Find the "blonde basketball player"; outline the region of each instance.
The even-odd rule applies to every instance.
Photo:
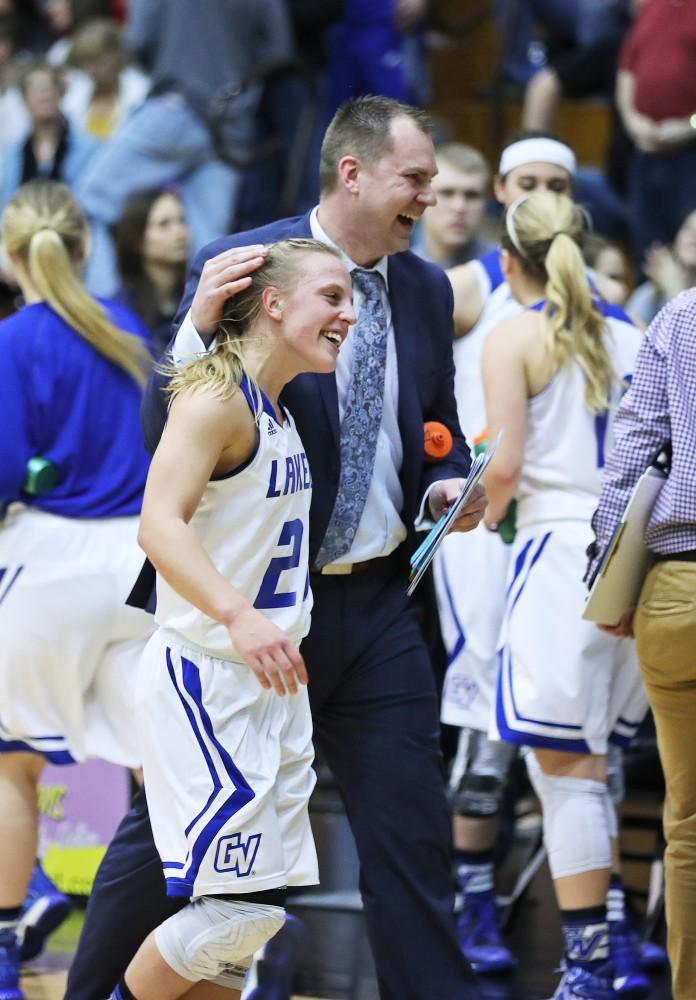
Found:
[[[143,505],[140,541],[157,569],[157,630],[142,659],[137,698],[145,780],[154,834],[170,895],[190,897],[190,904],[159,926],[142,945],[113,996],[149,1000],[174,1000],[205,980],[238,995],[251,957],[284,923],[284,887],[317,882],[316,858],[306,808],[314,782],[307,677],[298,646],[309,628],[311,605],[307,552],[311,478],[304,450],[291,416],[278,401],[282,386],[301,371],[333,372],[340,347],[354,318],[350,277],[336,252],[312,240],[292,240],[273,245],[246,289],[230,300],[214,352],[179,369],[170,381],[172,399],[168,423],[152,462]]]
[[[637,951],[620,920],[607,922],[606,902],[617,822],[605,781],[608,740],[625,744],[634,734],[647,708],[632,644],[600,633],[583,619],[585,550],[592,536],[589,522],[599,494],[601,467],[612,440],[612,415],[632,371],[641,336],[620,309],[592,300],[580,248],[582,213],[568,198],[550,193],[536,193],[517,200],[507,211],[501,264],[512,293],[526,309],[522,315],[505,321],[489,333],[483,349],[483,375],[490,434],[506,431],[486,484],[491,498],[486,519],[490,527],[504,515],[513,496],[517,499],[517,530],[508,582],[496,703],[495,735],[533,749],[528,755],[529,771],[543,807],[545,840],[562,918],[565,942],[565,972],[555,996],[559,1000],[593,997],[597,1000],[644,995],[648,984],[639,967]]]

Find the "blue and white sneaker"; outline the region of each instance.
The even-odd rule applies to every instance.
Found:
[[[668,957],[666,949],[652,940],[641,938],[635,930],[633,931],[636,936],[641,968],[644,970],[649,971],[664,969],[668,963]]]
[[[565,969],[563,976],[551,1000],[617,1000],[612,983],[612,967],[607,963],[598,969],[591,971],[581,966],[568,964]]]
[[[0,1000],[24,1000],[24,995],[19,985],[19,973],[20,959],[19,946],[16,934],[13,930],[3,929],[0,933]]]
[[[268,941],[263,950],[262,957],[255,961],[253,973],[255,977],[255,983],[250,993],[245,996],[245,1000],[291,1000],[294,974],[297,964],[300,946],[306,935],[305,927],[298,918],[290,914],[286,914],[285,922],[276,935]]]
[[[505,946],[499,926],[497,910],[493,891],[465,895],[463,909],[459,915],[457,923],[457,934],[461,950],[473,969],[478,974],[494,974],[507,971],[515,967],[516,961],[509,949]]]
[[[43,949],[47,938],[67,917],[72,907],[70,899],[62,893],[48,877],[37,860],[33,870],[21,913],[20,922],[23,938],[20,948],[20,961],[25,962],[37,957]]]
[[[614,968],[613,979],[614,993],[622,1000],[639,1000],[650,993],[650,983],[643,970],[639,945],[635,931],[627,920],[609,922],[609,939],[610,957]]]

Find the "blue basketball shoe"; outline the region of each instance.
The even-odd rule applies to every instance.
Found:
[[[477,974],[494,974],[507,971],[515,967],[516,961],[508,948],[504,944],[500,930],[494,894],[492,890],[477,893],[465,894],[464,905],[457,922],[457,934],[461,950]]]
[[[20,917],[20,925],[23,935],[23,940],[20,947],[20,962],[28,961],[38,956],[44,947],[47,937],[65,920],[72,906],[70,899],[62,893],[48,877],[37,860],[33,870]]]
[[[561,980],[551,1000],[616,1000],[612,979],[612,969],[608,963],[592,971],[579,965],[567,964]]]
[[[640,938],[635,930],[640,958],[640,964],[643,969],[648,971],[664,969],[668,963],[668,957],[666,949],[652,940]]]
[[[24,1000],[24,995],[19,986],[19,975],[20,957],[18,941],[15,932],[9,929],[2,929],[0,933],[0,1000]]]
[[[639,1000],[650,993],[650,983],[642,968],[641,952],[636,933],[628,920],[609,921],[609,939],[610,957],[614,968],[613,986],[616,996],[625,1000]]]
[[[263,950],[263,955],[255,964],[255,972],[256,982],[246,1000],[291,1000],[294,974],[297,966],[299,950],[306,933],[304,926],[298,918],[286,913],[285,923],[275,936],[268,941]]]

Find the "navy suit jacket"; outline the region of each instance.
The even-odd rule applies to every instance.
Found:
[[[388,271],[389,296],[395,335],[398,371],[398,421],[403,447],[403,462],[400,477],[404,499],[401,515],[409,534],[409,546],[415,546],[414,524],[425,490],[436,480],[466,475],[471,463],[470,452],[459,426],[453,390],[453,296],[450,282],[442,270],[409,252],[389,256]],[[313,481],[309,547],[310,565],[313,564],[333,510],[340,475],[339,416],[335,374],[301,374],[284,388],[281,398],[293,416],[306,450]],[[294,237],[311,238],[309,214],[216,240],[202,249],[194,262],[174,325],[177,329],[190,306],[205,261],[229,248],[254,244],[265,244]],[[161,378],[155,375],[148,386],[143,407],[143,429],[148,449],[154,450],[164,425],[165,413],[160,391]],[[440,421],[451,430],[454,442],[451,454],[437,464],[424,462],[424,421]]]

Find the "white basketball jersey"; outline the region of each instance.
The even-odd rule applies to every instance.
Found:
[[[312,483],[305,451],[291,415],[284,410],[285,422],[279,425],[269,400],[261,393],[263,408],[257,418],[259,438],[256,452],[248,462],[227,476],[210,481],[190,522],[190,526],[220,573],[258,609],[284,631],[291,640],[298,642],[308,633],[312,603],[308,567],[308,524]],[[240,660],[226,628],[183,599],[158,573],[156,621],[160,627],[175,630],[191,643],[223,659]],[[254,393],[245,379],[241,387],[253,413],[255,409]]]
[[[590,522],[600,493],[602,468],[614,443],[613,418],[622,394],[632,375],[642,335],[621,309],[598,302],[594,303],[605,316],[607,346],[616,372],[623,384],[613,383],[608,410],[598,414],[591,411],[585,401],[585,377],[577,361],[557,371],[545,388],[528,402],[528,430],[518,491],[517,529],[542,521],[570,519]],[[534,308],[542,309],[544,302]]]
[[[470,445],[486,426],[485,402],[481,372],[481,356],[485,337],[492,327],[507,317],[520,313],[523,307],[513,298],[500,268],[500,249],[495,249],[479,260],[472,261],[467,265],[475,269],[479,282],[480,291],[484,306],[480,316],[473,328],[463,337],[454,340],[453,353],[455,368],[454,387],[459,419],[464,434]]]

